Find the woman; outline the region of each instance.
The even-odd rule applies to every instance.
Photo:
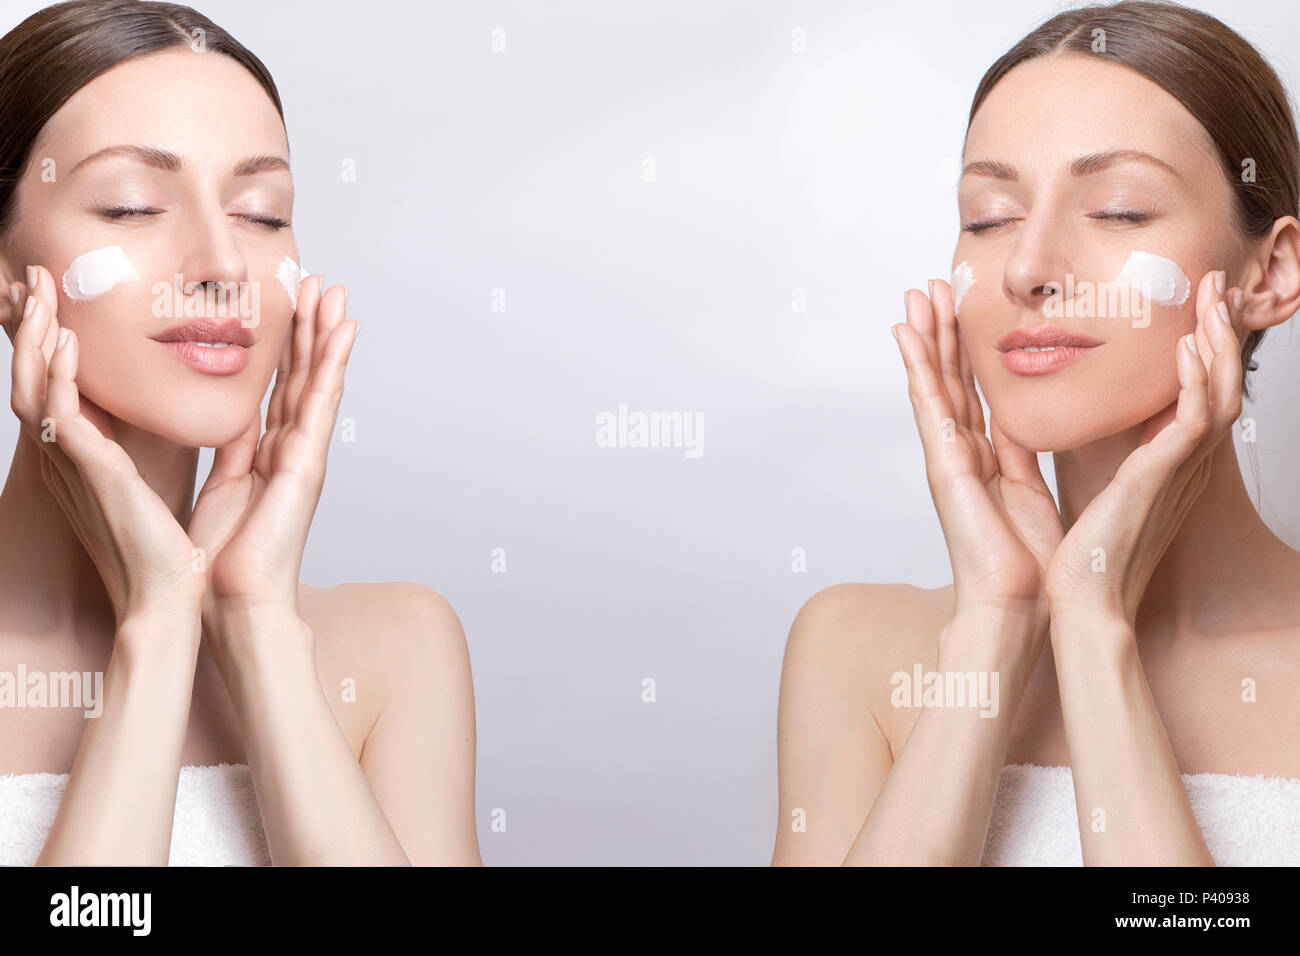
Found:
[[[1253,353],[1266,329],[1286,321],[1300,306],[1300,148],[1287,96],[1273,71],[1247,42],[1212,17],[1176,5],[1130,2],[1063,12],[1029,34],[987,72],[971,105],[959,192],[961,224],[952,283],[932,281],[929,295],[905,293],[907,322],[893,328],[905,364],[932,495],[949,550],[954,583],[931,592],[900,584],[838,585],[813,596],[793,622],[784,664],[779,717],[780,807],[774,864],[1151,864],[1300,863],[1294,823],[1300,810],[1300,555],[1272,534],[1250,503],[1231,438]],[[1037,468],[1036,451],[1053,451],[1060,509]],[[989,440],[975,380],[987,398]]]
[[[437,593],[407,582],[309,587],[298,576],[358,322],[345,318],[346,290],[301,274],[292,224],[293,179],[279,95],[263,63],[217,26],[185,6],[118,0],[79,0],[41,10],[0,39],[0,266],[4,281],[0,319],[14,347],[12,405],[22,427],[0,503],[0,672],[28,674],[25,703],[0,709],[0,862],[60,864],[262,863],[289,864],[480,864],[474,817],[474,708],[466,641],[455,613]],[[102,697],[91,708],[32,705],[32,683],[50,688],[70,672],[103,675]],[[211,474],[193,499],[199,447],[217,448]],[[274,371],[264,433],[259,408]]]

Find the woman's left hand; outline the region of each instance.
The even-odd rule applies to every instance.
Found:
[[[302,282],[291,333],[286,339],[268,407],[265,433],[261,435],[260,408],[243,437],[215,451],[212,469],[198,497],[187,531],[196,548],[203,548],[210,576],[202,613],[205,631],[220,630],[226,614],[264,614],[276,620],[292,620],[298,616],[297,593],[303,550],[324,482],[327,454],[343,392],[344,372],[360,324],[345,317],[346,289],[338,285],[322,294],[322,277],[313,275]]]
[[[1219,282],[1226,283],[1226,272],[1208,272],[1199,283],[1196,302],[1197,322],[1195,332],[1178,339],[1176,361],[1181,389],[1176,403],[1147,421],[1139,446],[1126,458],[1106,488],[1092,499],[1059,545],[1048,567],[1046,590],[1053,617],[1078,611],[1093,619],[1100,615],[1134,626],[1142,596],[1155,568],[1210,477],[1211,452],[1240,414],[1242,377],[1239,347],[1227,301],[1236,299],[1219,291]]]

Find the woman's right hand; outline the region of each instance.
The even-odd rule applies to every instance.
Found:
[[[925,456],[928,482],[950,554],[956,594],[956,613],[973,612],[1013,613],[1027,617],[1045,632],[1048,606],[1043,591],[1048,563],[1064,534],[1056,503],[1040,471],[1035,454],[1010,442],[991,418],[992,443],[986,434],[984,416],[966,347],[955,318],[950,286],[942,280],[931,280],[929,297],[915,290],[905,292],[907,322],[892,327],[908,372],[909,392]]]
[[[69,329],[61,329],[57,317],[57,294],[52,275],[42,266],[28,267],[28,284],[14,283],[11,292],[23,316],[14,335],[11,405],[23,428],[42,452],[42,475],[102,577],[119,626],[130,616],[158,611],[199,613],[206,584],[206,571],[194,569],[193,545],[171,511],[141,476],[133,460],[115,440],[108,414],[80,395],[77,387],[78,337]]]

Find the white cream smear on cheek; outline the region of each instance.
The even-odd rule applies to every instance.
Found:
[[[973,271],[966,261],[961,261],[953,270],[950,283],[955,314],[959,309],[961,302],[975,282]]]
[[[300,284],[310,273],[302,267],[290,257],[286,256],[277,268],[276,277],[286,291],[294,308],[296,309]]]
[[[65,294],[75,301],[89,301],[105,293],[118,284],[140,279],[120,246],[110,246],[82,254],[74,259],[63,276],[62,283]]]
[[[1168,259],[1142,251],[1132,251],[1115,280],[1119,284],[1137,285],[1149,290],[1148,295],[1153,302],[1166,306],[1175,306],[1183,304],[1190,294],[1191,282],[1176,263]]]

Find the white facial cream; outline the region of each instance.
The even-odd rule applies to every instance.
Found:
[[[118,284],[140,279],[120,246],[110,246],[86,253],[74,259],[62,279],[63,290],[70,298],[77,301],[89,301],[103,294]]]
[[[1155,303],[1166,306],[1178,306],[1187,301],[1192,284],[1176,263],[1168,259],[1142,251],[1132,251],[1116,279],[1115,283],[1140,286],[1145,294]]]
[[[973,271],[966,261],[961,261],[953,270],[950,283],[955,315],[959,309],[962,300],[975,282]]]
[[[286,256],[277,268],[276,277],[286,291],[294,308],[296,309],[299,289],[302,281],[311,274],[291,258]]]

